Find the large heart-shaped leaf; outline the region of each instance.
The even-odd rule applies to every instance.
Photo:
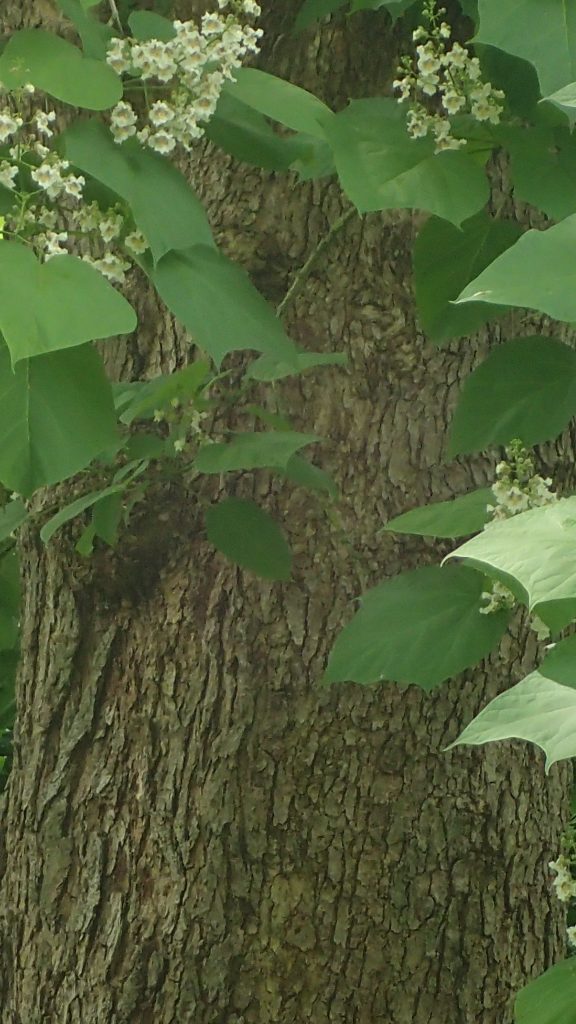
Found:
[[[477,301],[539,310],[556,319],[571,322],[576,320],[576,214],[545,230],[529,230],[512,246],[501,255],[463,290],[458,298],[457,303]]]
[[[58,256],[44,263],[40,262],[29,248],[17,242],[0,240],[0,329],[10,350],[13,364],[24,358],[81,345],[88,341],[132,332],[137,324],[136,314],[124,297],[93,267],[76,257]]]
[[[119,195],[129,204],[136,223],[150,244],[152,253],[156,261],[171,249],[183,249],[192,245],[215,246],[204,208],[182,174],[166,159],[131,139],[121,145],[116,144],[106,127],[96,120],[76,121],[63,135],[63,139],[66,157],[77,167],[89,174]]]
[[[458,225],[479,211],[489,198],[489,189],[484,171],[476,160],[462,152],[445,152],[435,155],[433,141],[429,139],[411,139],[407,133],[405,113],[393,99],[376,98],[352,101],[346,109],[322,122],[328,139],[333,149],[336,166],[342,187],[359,211],[366,212],[394,208],[415,208],[427,211]]]
[[[500,254],[515,242],[521,233],[519,226],[511,221],[491,219],[482,211],[463,224],[461,229],[437,217],[431,217],[420,231],[414,247],[414,280],[416,304],[421,325],[430,339],[439,345],[454,337],[467,336],[474,333],[488,320],[502,312],[483,303],[472,303],[461,306],[451,305],[468,282],[473,279]]]
[[[456,558],[502,582],[553,630],[563,629],[576,615],[576,562],[574,558],[576,543],[576,497],[569,497],[543,507],[528,510],[509,519],[492,523],[480,534],[462,545],[449,555],[445,561]]]
[[[496,0],[479,0],[480,25],[475,41],[488,44],[527,60],[536,67],[543,97],[576,79],[576,9],[570,0],[517,0],[512,4]]]
[[[536,670],[520,682],[495,698],[480,712],[447,749],[460,745],[479,745],[497,740],[520,739],[534,743],[546,753],[546,772],[556,761],[576,756],[576,689],[552,681]]]
[[[3,344],[0,348],[0,482],[27,498],[38,488],[64,479],[82,469],[117,439],[116,418],[110,384],[105,374],[100,356],[91,345],[20,361],[13,372],[7,348]]]
[[[170,310],[177,316],[193,335],[195,342],[203,348],[219,367],[226,353],[244,349],[252,349],[270,354],[298,370],[296,347],[286,335],[280,321],[261,294],[256,290],[243,270],[214,249],[198,245],[183,251],[167,253],[155,268],[149,267],[148,272],[159,294]]]
[[[269,514],[252,502],[234,498],[229,498],[211,507],[206,513],[206,525],[208,538],[220,552],[233,562],[249,570],[266,579],[287,581],[290,577],[292,557],[289,547],[278,525]]]
[[[104,62],[84,56],[80,50],[59,36],[37,29],[26,29],[13,34],[0,56],[0,79],[8,89],[16,89],[29,82],[58,99],[73,106],[93,110],[104,110],[116,104],[122,97],[123,89],[120,77]]]
[[[480,613],[480,599],[484,584],[482,576],[462,566],[450,566],[450,572],[436,567],[427,567],[403,574],[381,584],[363,595],[360,609],[338,637],[331,653],[324,678],[326,682],[352,681],[366,683],[389,680],[404,684],[416,684],[427,690],[481,660],[497,645],[507,626],[509,615],[504,611],[485,616]]]
[[[449,451],[452,456],[480,451],[492,445],[505,445],[516,437],[529,447],[555,437],[562,432],[576,412],[576,353],[570,347],[551,338],[537,336],[514,339],[494,349],[465,381],[451,426]]]
[[[487,506],[496,502],[490,489],[483,488],[450,500],[423,506],[404,513],[390,520],[383,529],[388,531],[443,538],[452,538],[469,535],[482,530],[489,517]]]
[[[522,989],[517,995],[514,1008],[516,1024],[576,1024],[576,959],[572,957],[554,965]]]
[[[216,474],[236,470],[248,470],[258,468],[280,467],[285,468],[292,456],[301,448],[319,440],[316,435],[306,434],[290,431],[276,431],[238,434],[228,443],[215,443],[207,444],[200,448],[194,463],[196,469],[201,473]]]

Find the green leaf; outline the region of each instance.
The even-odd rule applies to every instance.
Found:
[[[4,485],[27,497],[39,487],[65,479],[87,466],[99,453],[114,442],[116,437],[116,420],[110,385],[98,354],[94,348],[87,346],[21,361],[12,372],[8,350],[3,345],[0,349],[0,479]]]
[[[576,82],[572,82],[546,97],[545,98],[547,101],[552,103],[568,115],[572,122],[576,114]]]
[[[576,1024],[576,960],[572,957],[556,964],[519,991],[515,1003],[515,1024]]]
[[[542,675],[551,680],[576,689],[576,634],[575,634],[555,644],[544,659],[539,669]]]
[[[112,547],[116,545],[123,512],[123,494],[119,492],[114,494],[110,494],[95,503],[92,507],[92,524],[94,528],[95,535],[102,539],[107,544]]]
[[[271,355],[260,356],[248,369],[246,375],[249,378],[264,381],[274,381],[293,375],[302,373],[306,371],[320,366],[331,365],[346,366],[348,360],[346,354],[334,352],[330,353],[302,352],[296,352],[295,363],[282,361]]]
[[[516,197],[538,208],[552,218],[560,220],[576,212],[576,197],[574,187],[574,179],[576,175],[576,140],[568,128],[554,128],[544,127],[536,128],[507,126],[498,133],[511,156],[511,171]]]
[[[230,471],[280,466],[285,467],[293,455],[301,448],[319,440],[316,435],[287,431],[264,432],[236,434],[231,442],[205,444],[199,451],[194,462],[194,466],[200,473],[217,474]]]
[[[81,39],[85,56],[104,61],[108,45],[114,34],[111,26],[106,25],[86,11],[85,5],[78,0],[57,0],[58,6],[76,28]]]
[[[323,470],[309,462],[304,458],[295,454],[284,467],[275,467],[275,471],[297,485],[316,491],[325,492],[333,499],[338,499],[338,488],[331,476]]]
[[[463,224],[461,229],[446,221],[436,217],[429,218],[419,234],[414,247],[414,280],[416,304],[422,328],[435,343],[442,344],[451,338],[471,335],[490,319],[503,312],[480,303],[457,307],[450,304],[459,294],[467,283],[474,278],[499,255],[516,241],[522,231],[516,222],[492,219],[482,211]]]
[[[176,35],[176,31],[172,22],[168,19],[152,11],[147,11],[133,11],[128,19],[128,24],[131,30],[133,37],[140,41],[147,41],[152,39],[156,39],[166,42],[170,42]]]
[[[350,0],[350,14],[365,10],[378,10],[385,8],[393,18],[395,22],[401,14],[415,3],[415,0]]]
[[[453,456],[481,451],[492,445],[505,445],[516,437],[529,447],[559,436],[576,413],[576,353],[569,346],[548,337],[536,336],[514,339],[492,350],[484,362],[479,365],[466,380],[451,424],[449,454]]]
[[[533,65],[528,62],[494,47],[479,45],[476,49],[481,65],[483,79],[490,82],[494,88],[504,91],[506,105],[510,112],[525,119],[538,120],[542,114],[542,108],[538,107],[540,92],[537,75]],[[496,135],[501,130],[497,128]]]
[[[528,61],[535,66],[543,96],[548,95],[576,78],[576,10],[570,0],[518,0],[513,4],[505,4],[498,0],[479,0],[480,27],[475,41],[489,44]]]
[[[289,547],[278,525],[271,516],[252,502],[234,498],[229,498],[211,507],[206,513],[206,525],[208,538],[215,547],[230,560],[266,579],[287,581],[290,577],[292,557]]]
[[[550,680],[536,670],[520,682],[494,699],[480,712],[447,749],[460,745],[479,745],[497,740],[520,739],[534,743],[546,753],[546,773],[556,761],[576,756],[576,690]]]
[[[516,515],[509,519],[492,523],[480,534],[459,547],[446,558],[455,558],[502,582],[554,631],[564,628],[576,616],[576,566],[573,555],[576,539],[576,497],[570,497]]]
[[[406,114],[393,99],[353,100],[346,109],[323,122],[327,137],[333,149],[336,166],[342,187],[359,211],[364,212],[394,208],[415,208],[429,212],[459,225],[481,209],[489,199],[489,188],[483,169],[475,160],[462,152],[451,151],[434,155],[434,142],[429,139],[411,139],[406,132]]]
[[[25,504],[17,498],[10,501],[0,509],[0,541],[3,541],[10,537],[22,524],[28,518],[28,514]]]
[[[363,683],[391,680],[403,684],[416,684],[427,690],[477,663],[497,645],[507,626],[509,615],[504,611],[488,616],[480,614],[480,597],[484,587],[483,577],[462,566],[451,566],[449,571],[435,567],[421,568],[386,581],[363,595],[360,609],[338,637],[331,653],[324,679],[328,682],[352,681]]]
[[[0,79],[8,89],[17,89],[29,81],[39,89],[72,106],[93,110],[105,110],[115,105],[122,98],[123,90],[121,79],[114,70],[104,62],[84,56],[79,49],[60,37],[38,29],[26,29],[13,34],[0,57]]]
[[[101,182],[120,196],[129,204],[136,223],[150,244],[155,262],[171,249],[183,249],[193,245],[215,246],[204,208],[181,173],[167,160],[131,139],[121,145],[115,144],[109,131],[96,120],[75,121],[63,134],[65,154],[69,161]]]
[[[417,508],[393,518],[382,528],[386,531],[445,538],[452,538],[469,535],[481,531],[488,520],[487,504],[496,503],[490,488],[483,488],[447,501],[432,504]]]
[[[51,538],[63,525],[108,496],[122,492],[126,486],[122,484],[116,484],[100,490],[87,493],[62,508],[44,524],[40,532],[41,539],[46,544]]]
[[[266,301],[254,287],[243,270],[214,249],[199,245],[183,251],[170,252],[161,259],[156,267],[147,271],[160,296],[169,308],[192,334],[195,342],[210,355],[219,368],[226,353],[244,349],[253,349],[270,354],[290,365],[295,365],[296,348],[285,333],[280,321]]]
[[[458,298],[457,303],[477,301],[539,310],[558,320],[576,321],[576,214],[543,231],[529,230],[510,248],[499,257],[464,289]]]
[[[294,27],[297,32],[309,27],[313,23],[335,12],[347,4],[347,0],[304,0],[296,19]]]
[[[303,89],[277,77],[254,68],[239,68],[234,71],[235,81],[226,84],[225,93],[274,120],[297,132],[324,139],[324,132],[319,120],[327,121],[334,116],[330,108],[315,96]]]
[[[136,314],[124,297],[115,290],[100,272],[80,259],[70,256],[58,256],[42,264],[27,246],[3,239],[0,243],[0,329],[10,350],[13,364],[25,358],[81,345],[88,341],[131,332],[136,328]]]
[[[252,165],[275,171],[287,171],[296,160],[305,163],[314,159],[318,150],[318,140],[308,135],[299,134],[289,137],[283,137],[277,134],[264,116],[223,90],[220,96],[216,110],[206,127],[206,136],[215,144],[239,160]],[[323,142],[324,151],[330,155],[329,147]]]
[[[207,361],[195,361],[182,369],[171,374],[161,375],[146,382],[132,382],[140,385],[135,391],[127,392],[122,400],[122,407],[120,417],[121,422],[128,425],[138,418],[149,418],[156,409],[165,409],[173,400],[186,401],[195,397],[206,383],[211,368]]]

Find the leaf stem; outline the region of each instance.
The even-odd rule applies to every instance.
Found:
[[[358,212],[355,207],[351,207],[336,220],[327,233],[320,241],[302,266],[296,273],[288,290],[276,309],[277,316],[282,316],[288,305],[292,302],[303,286],[317,260],[325,251],[334,237]]]

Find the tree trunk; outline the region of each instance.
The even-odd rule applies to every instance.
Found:
[[[523,635],[509,638],[489,664],[427,696],[415,687],[318,686],[328,651],[363,588],[438,555],[438,547],[376,532],[387,518],[433,497],[439,500],[487,481],[489,463],[442,462],[446,424],[461,381],[490,343],[487,337],[436,352],[417,332],[410,289],[410,253],[417,220],[405,213],[352,220],[334,240],[287,313],[290,334],[305,347],[345,350],[350,369],[323,370],[276,387],[296,425],[325,437],[322,462],[343,489],[343,530],[333,529],[315,499],[260,472],[223,480],[221,493],[253,496],[281,517],[297,554],[294,578],[289,584],[269,584],[228,566],[202,537],[200,502],[217,494],[213,484],[176,482],[150,489],[117,551],[102,550],[86,563],[74,552],[74,525],[44,547],[34,529],[22,541],[25,604],[14,765],[4,808],[5,840],[0,897],[1,1024],[447,1024],[510,1024],[513,992],[558,957],[564,940],[561,913],[551,894],[547,861],[556,853],[565,816],[568,770],[557,765],[546,778],[541,754],[529,745],[507,743],[443,753],[442,749],[489,698],[517,679],[533,655]],[[190,171],[223,248],[246,267],[264,294],[277,303],[294,274],[346,205],[333,179],[304,184],[242,166],[205,145]],[[297,38],[289,35],[294,3],[264,2],[265,47],[259,65],[342,105],[347,96],[376,95],[393,76],[397,43],[386,14],[337,19]],[[142,287],[137,299],[143,317],[135,337],[110,345],[112,373],[135,377],[170,371],[190,358],[187,339]],[[39,4],[8,2],[5,30],[35,20]]]

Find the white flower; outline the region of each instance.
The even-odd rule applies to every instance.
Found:
[[[136,134],[136,129],[134,125],[120,126],[111,125],[111,129],[115,143],[120,144]]]
[[[111,113],[111,122],[114,127],[126,127],[136,124],[137,118],[135,113],[131,105],[124,101],[120,101],[113,109]]]
[[[185,447],[185,443],[186,443],[184,439],[178,439],[174,441],[174,447],[175,451],[179,452],[183,451]]]
[[[43,112],[45,111],[37,111],[35,114],[33,119],[35,123],[36,130],[48,137],[52,136],[54,134],[49,125],[56,120],[56,115],[55,111]]]
[[[131,264],[122,260],[120,257],[112,253],[105,253],[103,257],[98,260],[86,255],[81,258],[89,263],[97,269],[111,281],[122,284],[125,279],[125,272],[131,268]]]
[[[163,101],[156,101],[149,110],[148,116],[151,123],[156,127],[158,127],[168,123],[174,119],[175,111],[169,104]]]
[[[443,62],[446,66],[461,69],[465,69],[470,59],[467,50],[458,43],[456,41],[450,50],[443,56]]]
[[[418,78],[417,83],[423,92],[427,95],[432,96],[436,94],[440,77],[436,74],[423,74]]]
[[[60,232],[48,231],[45,236],[45,240],[44,244],[45,248],[45,259],[47,260],[55,256],[68,254],[66,249],[63,245],[68,239],[68,234],[65,232]]]
[[[8,161],[4,160],[0,162],[0,184],[6,188],[12,190],[15,186],[15,179],[18,173],[19,168],[10,164]]]
[[[161,131],[155,133],[151,133],[147,141],[148,145],[157,152],[164,154],[172,152],[176,145],[176,141],[173,135],[161,130]]]
[[[452,115],[458,112],[465,104],[466,100],[464,96],[452,90],[449,90],[444,93],[442,100],[442,105],[447,112]]]
[[[261,8],[258,3],[255,2],[255,0],[243,0],[242,7],[243,13],[249,16],[258,17],[261,13]]]
[[[437,54],[433,43],[429,42],[424,45],[417,46],[416,51],[418,55],[418,60],[417,62],[419,70],[425,75],[431,74],[437,71],[441,65],[441,61]]]
[[[201,25],[203,34],[208,36],[222,33],[226,27],[226,22],[216,14],[206,13],[202,16]]]
[[[142,232],[137,230],[126,236],[124,243],[130,250],[136,254],[140,254],[144,252],[149,248],[148,243]]]
[[[82,199],[83,187],[85,184],[85,178],[81,175],[77,176],[73,175],[69,175],[63,179],[64,191],[67,195],[77,199]]]
[[[98,227],[101,236],[106,243],[108,243],[119,236],[124,224],[123,217],[119,214],[109,210],[106,215],[100,221]]]
[[[576,926],[572,926],[567,928],[566,932],[568,941],[571,946],[576,947]]]
[[[120,38],[113,38],[110,42],[107,50],[106,61],[119,75],[129,70],[131,66],[129,58],[129,47],[128,42]]]
[[[423,39],[427,39],[428,35],[427,30],[422,26],[420,26],[414,30],[412,34],[412,40],[417,42]]]
[[[48,163],[42,163],[31,172],[32,179],[43,189],[50,193],[58,190],[56,194],[58,194],[62,185],[62,179],[60,171],[56,164]]]
[[[445,22],[442,22],[439,29],[439,34],[442,38],[446,38],[446,39],[450,38],[451,34],[451,28],[449,24]]]
[[[18,116],[14,118],[8,110],[5,110],[0,112],[0,142],[4,142],[11,135],[15,134],[19,130],[23,123],[22,118]]]

